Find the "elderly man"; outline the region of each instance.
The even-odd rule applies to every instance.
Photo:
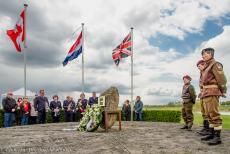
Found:
[[[4,111],[4,127],[11,127],[14,119],[15,119],[15,115],[14,114],[16,113],[14,113],[17,107],[15,99],[13,98],[13,94],[12,92],[8,92],[6,97],[3,99],[2,103]]]

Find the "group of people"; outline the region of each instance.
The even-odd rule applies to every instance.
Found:
[[[197,66],[200,72],[200,77],[199,82],[200,92],[198,96],[200,100],[201,104],[201,111],[203,119],[203,127],[198,133],[203,136],[205,136],[200,139],[203,141],[208,141],[208,145],[214,145],[221,144],[221,135],[220,137],[222,126],[222,120],[220,116],[219,107],[219,97],[225,97],[227,90],[226,84],[227,82],[223,69],[223,65],[219,62],[215,61],[214,54],[215,50],[212,48],[206,48],[201,51],[202,59],[197,62]],[[183,105],[182,108],[182,116],[184,120],[185,124],[181,129],[188,129],[190,132],[193,124],[193,115],[192,108],[196,101],[196,93],[194,88],[190,83],[192,79],[188,74],[183,77],[184,84],[182,92]]]
[[[138,121],[142,121],[142,117],[143,103],[141,100],[141,98],[142,97],[138,96],[137,95],[134,107],[135,116],[135,120]],[[123,117],[124,119],[122,120],[129,121],[131,120],[131,108],[130,101],[128,100],[126,100],[123,105],[122,109]]]
[[[13,93],[12,92],[8,92],[6,97],[3,99],[2,103],[4,111],[4,127],[11,127],[14,121],[21,121],[17,123],[23,125],[27,125],[30,120],[30,124],[44,124],[46,121],[46,114],[49,108],[51,110],[52,122],[57,123],[55,122],[60,122],[60,112],[63,107],[64,110],[64,121],[66,122],[70,122],[79,121],[82,117],[82,113],[86,111],[87,106],[92,107],[93,104],[97,104],[98,102],[98,97],[96,96],[96,92],[92,92],[92,97],[89,98],[89,100],[85,99],[85,94],[81,93],[79,98],[75,104],[75,102],[72,97],[68,96],[67,95],[66,100],[63,101],[63,106],[57,94],[53,96],[53,99],[50,103],[45,95],[45,91],[40,89],[38,97],[37,94],[33,100],[30,103],[28,97],[20,98],[16,101],[13,97]],[[16,113],[19,112],[19,114]]]
[[[201,110],[203,118],[203,128],[198,133],[203,136],[200,140],[207,141],[209,145],[216,145],[221,143],[221,139],[220,137],[222,126],[222,120],[220,116],[219,109],[219,98],[225,96],[227,90],[226,85],[227,81],[223,71],[223,65],[219,62],[215,61],[214,56],[214,48],[206,48],[201,51],[202,59],[197,62],[197,66],[200,72],[200,76],[199,83],[200,91],[199,96],[201,104]],[[92,93],[92,97],[89,98],[89,100],[85,99],[85,94],[81,92],[80,97],[76,104],[72,97],[67,96],[62,105],[57,95],[53,95],[53,100],[49,103],[44,90],[39,90],[39,96],[36,96],[31,103],[28,101],[28,97],[25,97],[17,102],[13,98],[12,92],[8,92],[7,96],[3,100],[2,104],[4,109],[4,127],[10,127],[14,119],[14,114],[18,108],[20,109],[21,125],[26,125],[30,116],[32,125],[36,123],[42,124],[46,122],[46,113],[48,108],[50,108],[52,113],[52,118],[53,122],[60,122],[60,111],[63,107],[64,111],[64,117],[66,122],[75,121],[79,121],[82,117],[82,113],[85,112],[87,105],[91,107],[93,104],[97,104],[98,98],[95,92]],[[191,83],[192,78],[188,75],[184,75],[183,78],[184,83],[182,91],[182,98],[183,102],[182,111],[182,116],[184,120],[185,124],[181,129],[186,129],[190,132],[193,124],[193,115],[192,108],[196,101],[196,93],[194,88]],[[140,96],[137,96],[134,107],[135,115],[135,120],[140,121],[142,120],[142,116],[143,104]],[[123,105],[122,110],[124,116],[124,120],[129,121],[131,118],[131,110],[130,101],[126,100]]]

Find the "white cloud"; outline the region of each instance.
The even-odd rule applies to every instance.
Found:
[[[38,62],[28,66],[28,87],[36,91],[41,88],[48,89],[50,95],[58,92],[63,96],[69,94],[74,95],[77,97],[81,88],[81,59],[75,60],[63,68],[61,64],[71,44],[75,40],[67,41],[72,37],[71,35],[83,21],[85,24],[85,81],[88,92],[95,90],[101,92],[111,85],[118,86],[121,93],[121,103],[129,97],[130,79],[130,58],[123,59],[119,68],[116,67],[111,59],[112,50],[117,46],[128,33],[131,27],[134,26],[134,96],[141,95],[145,104],[156,104],[179,100],[182,83],[181,77],[185,74],[191,74],[196,85],[199,74],[195,64],[200,57],[199,49],[206,45],[212,46],[221,53],[215,53],[218,58],[224,55],[229,55],[227,50],[230,44],[227,38],[229,35],[229,27],[224,27],[224,32],[218,36],[204,43],[193,53],[191,53],[184,57],[173,48],[166,51],[162,51],[158,47],[152,46],[149,42],[149,38],[159,33],[177,38],[182,40],[190,33],[202,33],[205,21],[214,19],[217,20],[229,13],[229,1],[225,0],[219,1],[215,0],[191,1],[185,0],[173,1],[167,0],[163,1],[121,0],[112,1],[100,0],[91,1],[69,0],[64,2],[61,0],[39,1],[29,1],[28,14],[28,40],[32,60],[39,59],[41,64],[48,63],[47,65],[39,65]],[[23,71],[22,64],[16,68],[7,65],[6,59],[0,56],[0,69],[2,70],[0,84],[3,92],[12,87],[16,89],[23,86]],[[3,27],[0,39],[1,44],[0,49],[2,54],[7,55],[14,52],[14,48],[6,35],[3,35],[3,29],[11,28],[15,23],[14,19],[17,14],[12,17],[8,12],[4,12],[4,17],[0,19],[0,27]],[[225,57],[219,60],[226,66],[228,62]],[[22,2],[17,2],[18,8],[22,6]],[[53,50],[48,53],[43,52],[47,50]],[[77,31],[74,40],[80,31]],[[16,73],[19,78],[14,78]],[[36,57],[32,56],[36,53]],[[60,61],[59,65],[56,64]]]

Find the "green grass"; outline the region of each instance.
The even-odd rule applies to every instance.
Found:
[[[144,110],[181,110],[181,106],[170,107],[168,106],[152,106],[150,107],[145,107]],[[222,116],[223,124],[223,128],[226,129],[230,130],[230,115],[222,115],[221,118]],[[198,125],[202,125],[203,122],[202,115],[198,113],[194,113],[194,124]],[[194,105],[193,110],[193,112],[200,112],[200,103],[198,102]],[[220,111],[222,111],[229,112],[230,110],[230,106],[225,106],[221,105],[220,107]],[[181,117],[181,123],[183,123],[183,119]]]
[[[230,116],[228,115],[221,115],[221,117],[223,121],[223,128],[226,129],[230,130]],[[202,115],[198,113],[195,113],[194,116],[194,124],[198,125],[202,125],[203,121]],[[183,119],[182,118],[181,123],[183,123]]]

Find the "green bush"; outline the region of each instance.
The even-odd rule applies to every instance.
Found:
[[[151,110],[147,109],[149,110],[144,110],[143,113],[142,118],[143,116],[143,121],[163,122],[175,122],[179,123],[181,120],[181,111],[171,110]],[[0,110],[0,127],[3,127],[4,117],[4,112],[1,108]],[[52,123],[51,111],[49,110],[46,116],[46,122],[48,123]],[[60,122],[64,122],[64,110],[61,110],[60,113]],[[124,115],[122,113],[122,119],[124,119]],[[134,120],[135,118],[135,112],[134,115]],[[16,125],[16,123],[12,124],[15,125]]]
[[[163,122],[175,122],[179,123],[181,120],[181,111],[165,110],[144,110],[143,113],[143,120],[146,121]]]
[[[151,110],[147,109],[149,110],[143,110],[143,114],[142,115],[143,121],[147,121],[160,122],[175,122],[179,123],[181,120],[181,111],[171,110]],[[124,114],[122,114],[122,119],[124,119]],[[134,112],[134,118],[132,119],[135,119],[135,114]]]

